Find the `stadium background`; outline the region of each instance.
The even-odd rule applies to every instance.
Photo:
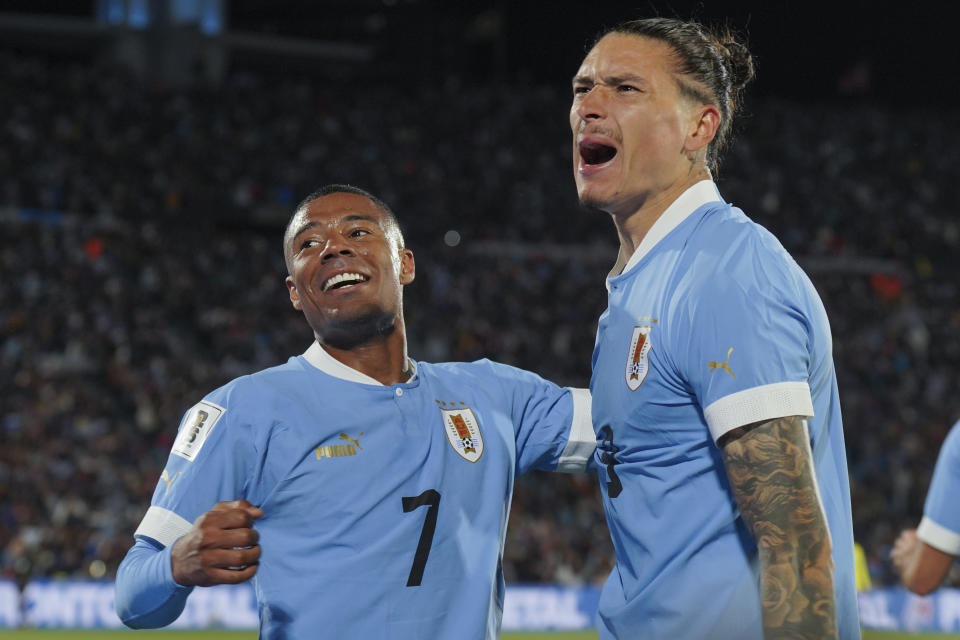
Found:
[[[7,0],[0,9],[0,577],[24,584],[44,577],[111,578],[144,512],[184,409],[229,378],[281,362],[309,343],[308,329],[286,300],[279,231],[298,198],[324,182],[344,181],[368,188],[395,206],[418,261],[418,281],[406,291],[411,355],[424,361],[489,357],[536,371],[563,384],[587,385],[595,322],[605,303],[602,281],[616,251],[609,220],[578,210],[571,175],[567,112],[571,77],[592,34],[622,18],[657,13],[723,21],[748,34],[759,72],[718,180],[723,195],[777,235],[811,275],[830,313],[850,464],[855,536],[865,549],[874,585],[895,585],[887,553],[898,530],[918,523],[935,456],[949,426],[960,416],[960,347],[958,178],[960,130],[952,68],[957,56],[941,27],[950,20],[940,7],[901,7],[880,13],[871,2],[778,8],[765,3],[603,3],[603,7],[429,0],[229,1],[106,0],[86,2]],[[609,571],[612,555],[594,478],[533,474],[517,482],[504,565],[510,583],[595,584]]]

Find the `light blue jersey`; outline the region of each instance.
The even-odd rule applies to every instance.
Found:
[[[591,385],[603,500],[618,561],[602,592],[600,608],[600,638],[683,640],[746,640],[763,638],[756,546],[739,514],[716,440],[733,428],[790,415],[807,416],[814,466],[833,544],[838,625],[841,639],[859,638],[849,488],[830,330],[824,308],[810,281],[774,237],[735,208],[723,202],[711,180],[693,185],[660,217],[621,272],[608,278],[609,305],[599,322]]]
[[[923,517],[917,531],[918,538],[936,549],[955,556],[960,556],[960,505],[957,500],[957,496],[960,491],[960,420],[950,431],[940,450],[925,503]]]
[[[151,505],[136,533],[138,541],[117,572],[117,611],[126,623],[139,628],[167,625],[178,616],[190,590],[173,583],[169,556],[172,543],[189,530],[193,521],[219,501],[244,498],[265,511],[255,524],[263,553],[254,582],[260,612],[261,639],[337,638],[346,639],[494,639],[499,632],[504,590],[501,560],[515,475],[531,469],[582,470],[593,453],[595,442],[587,390],[562,389],[530,373],[489,361],[439,364],[415,363],[411,381],[387,386],[337,362],[316,343],[304,354],[283,365],[235,380],[207,396],[186,414]]]

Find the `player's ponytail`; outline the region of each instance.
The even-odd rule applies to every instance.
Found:
[[[726,89],[730,108],[729,118],[732,120],[740,104],[742,91],[755,75],[755,70],[753,58],[745,44],[739,41],[734,33],[726,30],[716,35],[716,46],[720,52],[728,77],[728,81]]]

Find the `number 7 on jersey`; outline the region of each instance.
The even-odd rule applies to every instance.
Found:
[[[436,526],[440,499],[440,493],[433,489],[429,489],[414,497],[402,497],[403,512],[407,513],[423,506],[429,506],[425,519],[406,587],[420,586],[426,564],[430,551]]]

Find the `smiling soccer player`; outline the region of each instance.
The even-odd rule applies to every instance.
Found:
[[[415,279],[415,257],[405,246],[395,216],[385,203],[356,187],[333,184],[308,197],[295,211],[283,239],[290,303],[303,313],[316,338],[307,350],[285,364],[237,379],[210,394],[187,412],[150,507],[135,534],[136,542],[118,571],[116,597],[117,612],[129,627],[159,627],[177,619],[193,587],[254,580],[259,603],[261,638],[368,638],[492,640],[498,636],[504,591],[502,553],[515,475],[531,469],[582,470],[595,450],[588,391],[557,387],[533,374],[489,361],[432,364],[408,359],[403,314],[403,289]]]

